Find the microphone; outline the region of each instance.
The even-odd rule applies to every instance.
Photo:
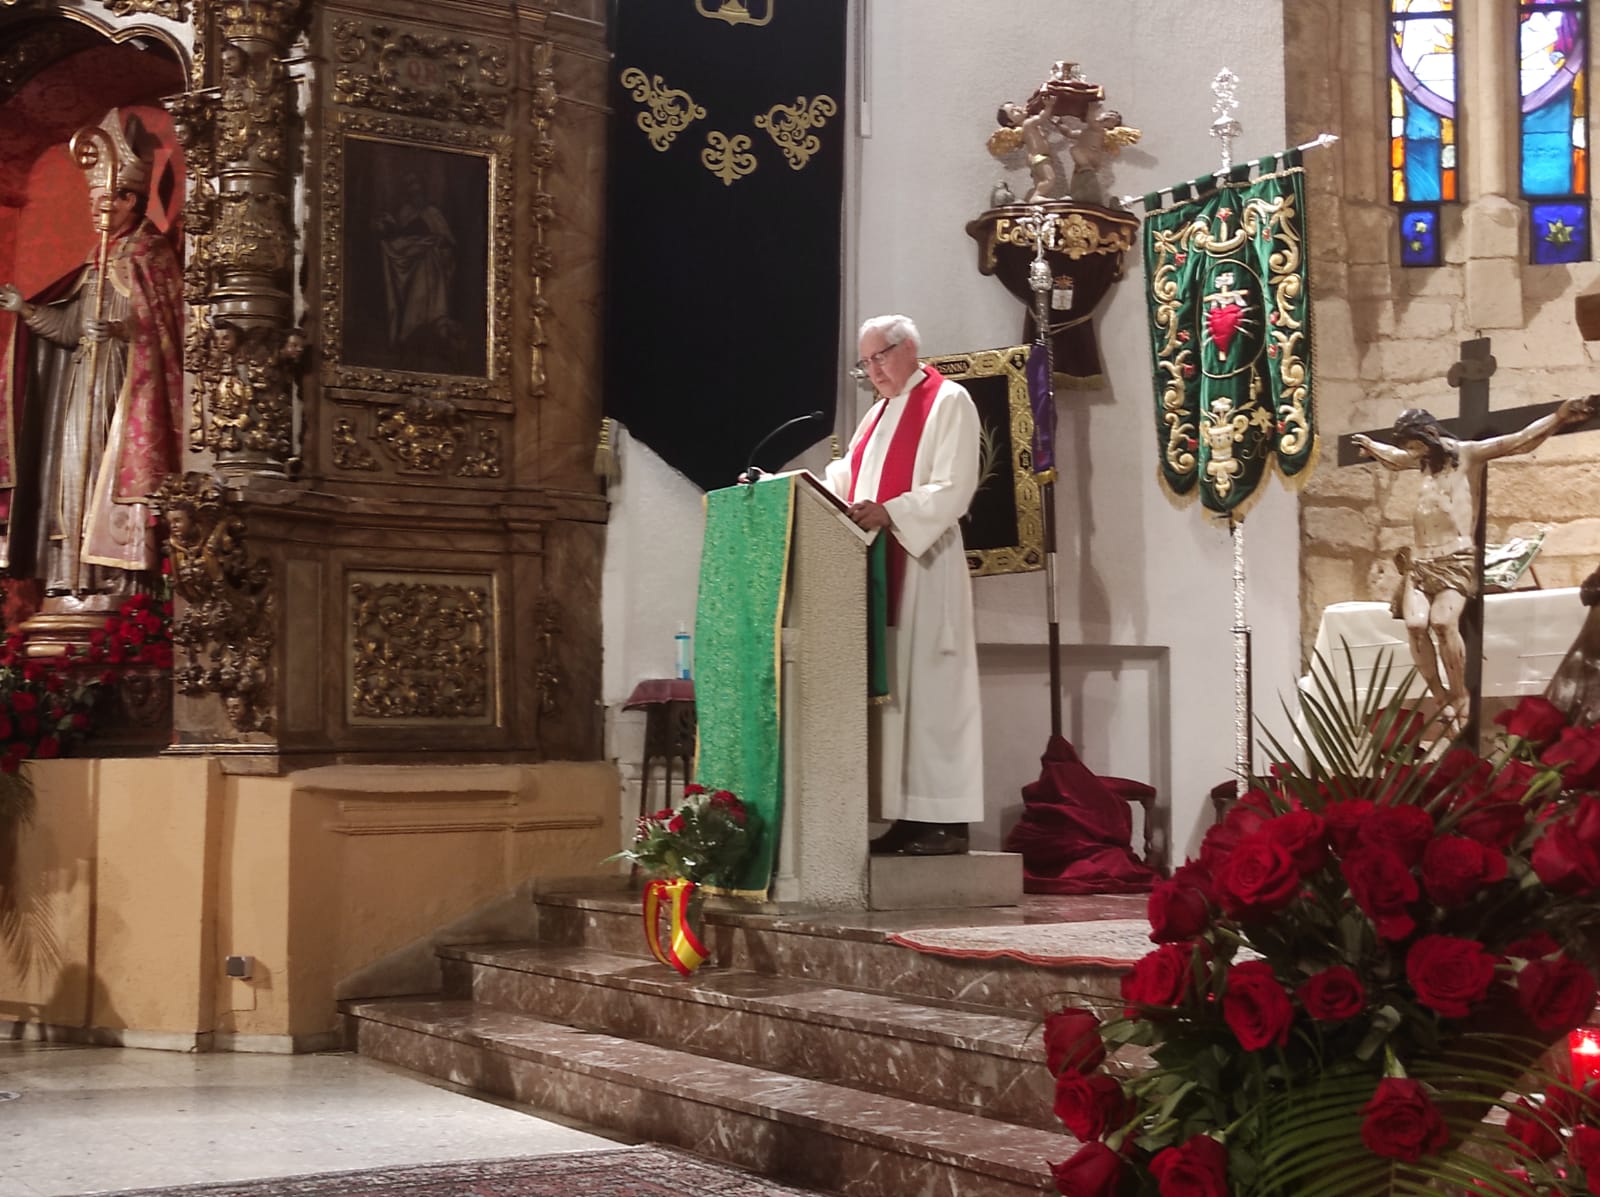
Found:
[[[759,441],[751,453],[744,475],[748,482],[754,482],[765,472],[756,465],[756,459],[764,448],[783,432],[795,426],[825,419],[825,414],[821,409],[787,420],[773,429]]]

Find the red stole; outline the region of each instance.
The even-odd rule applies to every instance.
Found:
[[[944,378],[937,370],[925,366],[925,377],[910,391],[905,408],[895,429],[882,465],[874,500],[881,504],[912,490],[915,463],[922,434]],[[906,551],[891,534],[887,548],[888,596],[888,624],[897,626],[906,566]],[[881,401],[873,421],[852,449],[849,502],[857,501],[856,488],[866,447],[875,433],[890,401],[886,399]]]

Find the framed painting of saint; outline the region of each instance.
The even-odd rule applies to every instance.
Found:
[[[467,129],[441,129],[402,118],[345,113],[338,119],[324,174],[323,317],[327,335],[323,384],[332,390],[384,396],[447,392],[453,397],[509,399],[510,194],[509,141],[502,137]]]
[[[970,508],[961,525],[969,570],[974,576],[1038,571],[1044,568],[1043,521],[1040,484],[1032,469],[1033,422],[1025,373],[1027,346],[1019,346],[932,358],[925,361],[969,391],[980,419],[980,455],[979,484]]]

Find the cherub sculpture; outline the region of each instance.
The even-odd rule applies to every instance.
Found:
[[[1060,61],[1053,65],[1050,77],[1038,86],[1024,104],[1004,103],[997,112],[997,128],[987,141],[992,156],[1006,163],[1022,154],[1034,182],[1024,201],[1034,203],[1065,199],[1117,207],[1110,185],[1109,163],[1123,147],[1139,141],[1142,131],[1123,125],[1120,112],[1102,109],[1104,88],[1085,79],[1075,63]],[[1070,173],[1063,167],[1062,150],[1072,165]]]

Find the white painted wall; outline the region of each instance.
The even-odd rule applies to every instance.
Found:
[[[867,27],[861,124],[868,136],[855,138],[845,297],[847,326],[878,312],[905,311],[917,319],[930,355],[1008,344],[1020,338],[1021,308],[996,281],[977,274],[975,248],[963,226],[982,211],[1001,170],[983,148],[1000,101],[1025,98],[1057,58],[1077,60],[1145,139],[1123,155],[1117,190],[1137,195],[1214,169],[1209,80],[1224,64],[1242,72],[1240,160],[1281,149],[1284,143],[1281,0],[982,0],[866,0]],[[1062,620],[1068,660],[1066,731],[1092,769],[1149,780],[1170,796],[1179,855],[1201,827],[1206,792],[1232,770],[1231,550],[1225,529],[1170,505],[1157,486],[1150,363],[1138,253],[1098,319],[1108,386],[1060,397]],[[618,704],[638,677],[663,675],[672,663],[672,633],[692,617],[702,515],[697,490],[638,444],[624,444],[624,482],[615,489],[605,588],[607,702]],[[988,818],[976,846],[993,847],[1020,807],[1019,786],[1035,776],[1048,732],[1043,574],[975,580],[984,686]],[[1298,520],[1295,500],[1277,482],[1247,520],[1258,713],[1273,713],[1298,664]],[[630,717],[616,721],[610,749],[629,767],[637,760],[637,727]]]

